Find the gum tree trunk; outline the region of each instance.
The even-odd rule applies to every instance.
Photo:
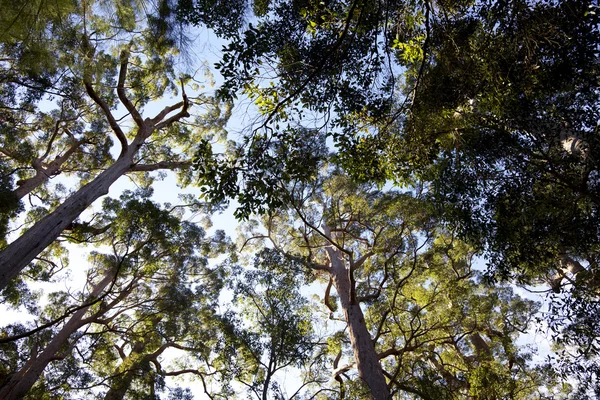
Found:
[[[138,134],[126,151],[106,170],[89,183],[76,192],[52,212],[35,224],[16,240],[9,245],[0,254],[0,290],[4,289],[13,278],[21,271],[41,252],[49,245],[58,238],[62,231],[98,198],[108,193],[110,186],[120,177],[130,170],[135,155],[143,143],[145,135]]]
[[[134,159],[140,148],[146,140],[152,133],[167,127],[183,118],[188,117],[189,102],[182,85],[182,93],[183,101],[166,107],[153,118],[143,119],[139,112],[127,97],[125,86],[128,62],[128,54],[123,52],[117,88],[117,94],[122,103],[131,115],[138,128],[135,138],[130,143],[113,115],[109,106],[95,91],[89,77],[84,76],[84,85],[89,96],[102,110],[112,130],[121,144],[121,154],[114,163],[92,181],[76,192],[52,212],[35,224],[16,240],[9,245],[0,254],[0,291],[40,253],[49,245],[58,238],[62,231],[98,198],[108,193],[110,186],[119,178],[134,168]],[[60,159],[54,167],[59,168],[61,163]],[[173,111],[180,109],[176,114],[169,116]],[[160,162],[154,166],[160,167]]]
[[[329,258],[334,285],[339,296],[344,315],[348,326],[351,344],[359,377],[366,383],[371,392],[373,399],[378,400],[389,400],[391,395],[370,334],[367,328],[365,320],[360,304],[356,299],[354,293],[355,288],[351,278],[351,272],[340,251],[331,246],[326,249]]]

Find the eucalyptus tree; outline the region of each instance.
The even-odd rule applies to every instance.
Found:
[[[58,1],[51,4],[43,2],[29,2],[22,4],[4,1],[1,5],[4,11],[0,17],[2,29],[0,36],[0,83],[0,128],[2,132],[1,158],[0,209],[2,213],[2,228],[0,232],[3,244],[10,218],[19,212],[18,197],[26,191],[15,192],[15,173],[22,173],[22,168],[32,167],[30,156],[32,152],[27,143],[19,143],[23,138],[23,132],[30,126],[35,106],[47,91],[60,92],[59,85],[51,89],[62,73],[59,63],[62,58],[57,46],[50,45],[52,35],[56,35],[55,43],[63,42],[66,26],[60,22],[74,11],[73,3]],[[16,180],[21,180],[29,176],[20,176]]]
[[[263,125],[253,132],[259,139],[265,135],[281,141],[290,135],[285,123],[300,120],[309,110],[322,114],[327,133],[333,136],[339,160],[346,170],[358,179],[382,182],[389,179],[403,185],[420,179],[432,183],[431,192],[438,197],[445,217],[461,228],[464,235],[475,239],[492,255],[495,268],[504,275],[520,270],[520,280],[547,278],[556,284],[562,275],[571,275],[575,261],[594,266],[597,241],[597,161],[592,155],[598,140],[597,46],[600,41],[598,5],[594,2],[496,1],[469,1],[419,2],[358,0],[350,2],[334,1],[322,2],[268,1],[252,3],[256,22],[224,48],[224,58],[218,65],[225,79],[220,95],[233,98],[241,93],[253,99],[265,116]],[[202,11],[186,9],[201,20]]]
[[[323,118],[323,130],[334,138],[336,157],[347,172],[359,180],[383,182],[390,179],[400,185],[424,181],[439,201],[444,217],[488,250],[498,271],[506,275],[519,270],[518,279],[553,279],[572,274],[574,261],[594,266],[597,243],[598,164],[594,155],[598,141],[598,75],[599,12],[597,2],[487,1],[408,2],[404,1],[276,1],[252,2],[255,20],[242,35],[234,36],[218,66],[226,81],[219,91],[224,98],[243,94],[254,100],[265,119],[252,133],[247,153],[251,157],[253,143],[265,136],[282,141],[295,134],[285,127],[314,111]],[[201,18],[202,10],[185,9]],[[191,5],[181,1],[180,9]]]
[[[501,397],[524,398],[544,397],[537,391],[540,386],[552,387],[553,383],[546,371],[536,369],[528,364],[528,355],[515,344],[516,338],[530,327],[537,306],[516,296],[507,288],[487,288],[471,265],[476,251],[442,230],[425,202],[409,193],[380,191],[366,185],[360,185],[343,175],[334,174],[309,184],[283,186],[278,189],[286,194],[289,206],[268,213],[263,219],[264,231],[248,226],[246,243],[250,244],[255,240],[266,240],[276,250],[302,263],[304,268],[303,274],[312,273],[328,282],[322,293],[324,303],[333,319],[343,321],[343,330],[331,335],[327,342],[333,361],[333,376],[340,384],[340,391],[352,398],[436,398],[470,396],[477,398]]]
[[[242,385],[247,393],[257,400],[306,398],[313,397],[321,392],[334,391],[325,387],[330,377],[324,372],[323,366],[326,357],[325,344],[318,336],[318,320],[314,306],[298,290],[315,279],[306,270],[302,262],[286,256],[276,250],[265,248],[254,257],[252,269],[240,274],[232,283],[234,295],[234,304],[238,310],[239,320],[236,334],[239,345],[235,363],[241,366],[232,371],[234,380]],[[298,376],[298,383],[285,385],[285,382],[294,382],[289,376]]]
[[[202,139],[212,140],[215,134],[222,136],[231,106],[221,107],[220,103],[210,96],[200,95],[192,99],[185,95],[185,86],[191,77],[183,75],[177,80],[176,66],[177,48],[169,37],[166,29],[156,29],[157,15],[146,15],[146,8],[136,4],[108,4],[106,8],[100,4],[86,2],[77,6],[65,19],[73,43],[60,55],[66,58],[63,79],[71,88],[66,99],[57,101],[58,109],[45,115],[38,111],[39,139],[34,139],[37,128],[24,130],[15,146],[26,146],[29,152],[23,159],[41,166],[39,180],[46,180],[53,172],[49,168],[81,171],[80,179],[72,192],[63,199],[50,201],[50,210],[37,210],[43,216],[0,253],[0,288],[5,288],[12,279],[49,245],[94,201],[107,193],[110,186],[124,174],[183,168],[182,183],[189,183],[192,148]],[[143,108],[153,101],[178,92],[181,98],[148,117],[143,116]],[[118,142],[119,154],[114,160],[110,153],[113,138]],[[37,174],[23,179],[21,189],[33,181],[39,184]],[[195,107],[199,112],[189,119]],[[48,157],[56,157],[48,165]]]
[[[312,112],[322,117],[322,131],[333,137],[337,159],[347,173],[362,181],[408,185],[423,181],[429,194],[436,200],[440,216],[458,230],[460,236],[488,254],[492,279],[510,279],[527,284],[546,283],[552,291],[572,292],[571,285],[578,286],[570,308],[580,307],[579,316],[595,309],[598,298],[598,158],[598,77],[599,9],[596,1],[395,1],[253,1],[254,18],[244,34],[233,38],[218,66],[226,79],[220,95],[231,98],[241,94],[252,98],[264,116],[248,140],[247,157],[252,160],[255,142],[292,140],[289,127]],[[597,336],[585,318],[578,318],[585,328],[568,333],[557,325],[561,320],[569,330],[568,318],[557,315],[551,324],[578,342],[581,332],[591,333],[582,349],[593,349]],[[258,168],[243,168],[251,179],[262,164],[247,163]],[[242,191],[241,203],[256,197]]]
[[[487,251],[495,277],[510,278],[522,283],[540,283],[561,294],[553,296],[548,321],[557,340],[574,347],[562,352],[564,372],[573,373],[583,386],[599,386],[597,380],[591,379],[598,370],[598,352],[592,344],[598,340],[597,323],[587,318],[597,309],[598,299],[598,178],[599,164],[595,155],[599,144],[598,47],[600,37],[597,2],[539,2],[485,3],[481,6],[459,10],[450,18],[451,26],[431,39],[432,61],[424,71],[413,109],[403,129],[406,138],[398,141],[399,147],[412,142],[413,154],[391,154],[391,162],[397,166],[414,159],[427,180],[432,181],[431,190],[446,218],[469,240]]]
[[[89,108],[84,100],[83,88],[69,71],[73,66],[73,53],[78,45],[76,40],[77,30],[74,20],[78,18],[78,8],[70,2],[56,2],[50,3],[33,1],[23,5],[3,2],[3,31],[0,40],[0,50],[3,62],[1,68],[3,86],[2,107],[2,140],[1,151],[3,164],[10,169],[6,175],[17,179],[13,187],[3,187],[9,191],[3,199],[4,207],[9,207],[13,200],[22,198],[37,189],[36,196],[48,204],[54,199],[50,190],[44,188],[44,183],[62,172],[89,171],[103,167],[110,156],[109,151],[112,141],[107,141],[106,126]],[[39,103],[50,96],[55,100],[47,105]]]
[[[224,321],[214,310],[223,280],[224,271],[218,267],[208,267],[207,257],[226,252],[229,243],[221,233],[207,238],[203,229],[193,224],[182,221],[177,209],[164,209],[149,200],[147,192],[141,196],[126,192],[119,200],[107,199],[99,223],[111,225],[98,238],[112,248],[112,254],[93,253],[90,259],[94,263],[89,273],[90,293],[77,296],[63,291],[50,294],[50,303],[41,314],[40,327],[27,332],[24,326],[5,327],[5,335],[12,331],[12,336],[1,338],[5,350],[18,350],[19,365],[10,364],[12,371],[4,371],[0,391],[3,398],[21,398],[29,391],[30,398],[38,398],[46,393],[60,393],[67,397],[76,397],[92,388],[108,387],[106,398],[122,398],[127,393],[148,393],[165,388],[164,377],[190,373],[202,377],[210,375],[200,364],[201,360],[208,361],[213,349],[209,344],[217,338]],[[189,359],[172,368],[166,365],[161,356],[168,349],[180,349]],[[147,370],[152,365],[151,371],[145,375],[146,381],[138,379],[140,371]]]

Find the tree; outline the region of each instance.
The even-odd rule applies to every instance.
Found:
[[[431,191],[446,219],[459,229],[462,235],[488,253],[494,278],[511,278],[521,283],[546,283],[553,292],[563,292],[566,296],[549,296],[553,304],[547,318],[558,341],[574,346],[576,357],[571,358],[567,350],[560,364],[586,386],[597,368],[597,352],[592,345],[599,336],[586,316],[594,312],[598,300],[597,257],[598,163],[592,155],[598,148],[597,45],[600,41],[597,8],[593,2],[522,2],[483,4],[456,13],[449,27],[433,36],[431,41],[432,61],[424,73],[413,111],[404,128],[406,138],[399,141],[399,147],[411,143],[415,152],[407,157],[393,156],[392,163],[409,165],[405,160],[420,160],[419,171],[432,183]]]
[[[143,15],[142,10],[134,8],[126,9],[116,7],[117,21],[115,26],[105,24],[107,16],[89,4],[76,9],[76,14],[81,15],[80,22],[74,25],[72,34],[77,40],[78,49],[73,47],[69,78],[80,91],[84,90],[90,100],[79,99],[85,106],[82,113],[75,113],[78,123],[85,126],[85,115],[91,107],[84,103],[91,101],[99,114],[91,120],[91,129],[73,137],[76,142],[87,142],[97,135],[102,126],[108,126],[120,145],[120,154],[115,160],[104,166],[101,174],[85,177],[84,185],[69,196],[0,253],[0,288],[4,288],[31,261],[48,246],[95,200],[108,192],[108,188],[120,177],[128,173],[189,167],[191,147],[201,138],[210,139],[209,132],[221,133],[229,114],[229,107],[221,110],[217,101],[204,95],[190,100],[183,89],[186,78],[181,80],[181,101],[165,107],[153,117],[142,118],[142,107],[149,102],[177,89],[173,69],[174,46],[160,36],[156,37],[151,25],[140,26],[141,34],[135,34],[135,19]],[[208,109],[208,113],[197,119],[197,124],[185,126],[175,124],[190,116],[189,108],[199,103]],[[59,119],[46,142],[40,141],[42,147],[48,150],[55,144],[54,139],[60,132],[70,131]],[[132,121],[131,132],[127,134],[127,124],[119,122],[114,110],[116,97]],[[96,146],[94,151],[104,154],[104,163],[112,160],[106,155],[111,140],[92,141]],[[112,37],[123,37],[125,44],[107,39]],[[94,126],[94,121],[101,118],[103,122]],[[82,150],[74,144],[73,152]],[[43,162],[44,156],[33,159]],[[67,149],[60,157],[69,155]],[[68,160],[74,160],[71,153]],[[190,181],[184,175],[181,179]]]
[[[236,373],[234,378],[259,400],[274,399],[291,399],[302,396],[309,397],[310,391],[321,392],[328,379],[319,368],[323,365],[325,355],[322,343],[316,335],[314,310],[298,290],[302,283],[310,283],[311,276],[303,273],[304,265],[296,260],[287,257],[275,250],[266,248],[255,256],[253,270],[244,272],[234,285],[234,303],[239,310],[239,315],[247,324],[240,323],[236,335],[239,342],[239,358],[235,364],[246,366]],[[298,369],[302,382],[294,393],[288,394],[277,378],[285,373],[293,373],[292,367]]]
[[[594,263],[587,255],[596,248],[597,233],[594,214],[598,204],[594,177],[597,164],[585,154],[592,154],[597,141],[597,95],[594,84],[598,76],[595,48],[600,38],[594,8],[582,2],[489,4],[485,3],[456,12],[448,27],[432,35],[431,45],[432,59],[423,75],[422,84],[416,94],[413,113],[405,125],[403,143],[413,143],[413,153],[395,157],[390,160],[418,171],[433,181],[432,191],[443,205],[446,218],[460,225],[465,235],[475,237],[487,247],[499,272],[522,271],[517,277],[523,281],[548,278],[567,269],[565,256]],[[403,160],[422,159],[415,167]],[[449,47],[448,36],[456,46]],[[414,173],[399,170],[398,174]]]
[[[164,386],[164,377],[190,373],[203,377],[205,372],[201,367],[193,368],[194,362],[180,364],[179,369],[169,369],[163,365],[160,357],[165,350],[175,348],[189,353],[193,359],[207,361],[212,349],[208,346],[209,338],[216,338],[223,321],[213,310],[223,283],[223,269],[208,267],[206,257],[217,255],[227,249],[228,242],[219,231],[213,238],[205,237],[204,231],[196,225],[181,221],[176,209],[162,209],[148,199],[150,193],[141,194],[125,193],[120,200],[106,199],[100,222],[111,226],[101,234],[101,241],[110,244],[114,254],[94,253],[91,257],[94,266],[89,273],[100,275],[101,280],[93,286],[90,294],[83,297],[83,304],[68,305],[68,294],[59,292],[50,295],[54,300],[43,313],[50,321],[44,325],[47,331],[36,329],[28,333],[1,339],[5,343],[16,343],[20,338],[42,347],[41,352],[31,348],[29,359],[15,370],[3,377],[0,392],[3,398],[22,398],[30,389],[32,398],[49,391],[63,391],[65,396],[73,396],[73,391],[85,390],[107,384],[106,398],[122,398],[126,393],[138,391],[149,393]],[[47,330],[63,321],[67,321],[51,336]],[[139,374],[141,370],[149,370],[140,381]],[[45,370],[45,377],[35,385]],[[145,385],[136,390],[136,385]]]
[[[538,386],[554,384],[542,369],[533,370],[513,343],[518,332],[524,330],[535,307],[499,285],[492,291],[470,267],[472,254],[486,250],[493,268],[488,280],[511,277],[522,283],[546,281],[554,291],[570,295],[564,315],[553,309],[552,327],[564,345],[576,344],[584,361],[597,357],[597,329],[588,315],[597,308],[598,166],[594,156],[598,141],[598,8],[583,2],[501,1],[253,1],[256,23],[238,35],[247,2],[161,1],[150,12],[134,2],[8,4],[3,19],[11,34],[0,36],[0,128],[4,133],[0,148],[1,224],[20,216],[19,198],[30,197],[29,229],[0,253],[0,288],[12,302],[26,302],[35,311],[35,299],[24,295],[17,277],[26,267],[33,277],[49,279],[67,256],[56,239],[103,240],[117,225],[78,221],[78,217],[122,175],[178,168],[183,185],[196,180],[209,198],[220,204],[235,196],[239,202],[238,218],[262,212],[268,238],[277,251],[270,258],[317,273],[329,284],[323,296],[333,318],[343,319],[346,330],[331,337],[333,368],[343,396],[468,397],[533,397]],[[160,292],[148,310],[142,292],[101,330],[79,340],[102,339],[81,362],[89,362],[82,377],[99,386],[106,375],[107,396],[121,397],[161,389],[162,377],[179,372],[165,369],[159,357],[171,338],[161,330],[174,303],[191,301],[185,281],[173,289],[174,300],[149,283],[147,293]],[[220,328],[213,331],[215,354],[190,345],[210,366],[191,373],[219,375],[225,397],[233,392],[226,382],[238,377],[259,397],[280,394],[275,386],[277,367],[305,360],[291,360],[287,353],[306,345],[307,329],[278,348],[282,326],[302,326],[302,318],[277,312],[282,307],[304,310],[300,304],[286,303],[279,294],[237,288],[260,309],[274,305],[255,334],[238,328],[241,321],[196,309],[191,321],[206,315]],[[188,98],[184,91],[192,77],[176,74],[176,18],[187,23],[205,23],[230,40],[218,65],[226,80],[217,97]],[[240,92],[254,101],[263,118],[236,143],[226,142],[224,153],[216,154],[213,133],[222,138],[231,102]],[[59,313],[66,324],[54,343],[48,332],[41,340],[52,354],[96,308],[92,305]],[[45,361],[36,362],[35,347],[19,342],[6,347],[9,370],[19,372],[28,358],[40,369]],[[357,181],[338,175],[323,180],[318,176],[324,159],[331,159],[325,140],[332,136],[337,150],[332,159]],[[142,116],[148,103],[180,90],[181,101],[165,107],[152,118]],[[49,175],[76,173],[75,191],[66,195],[50,184]],[[226,371],[238,348],[258,376],[251,383],[244,371]],[[151,213],[117,235],[133,241],[159,215]],[[74,356],[44,382],[67,382],[80,361]],[[377,190],[362,183],[384,184],[390,181],[418,191],[420,195]],[[248,278],[265,285],[289,284],[289,278],[258,273]],[[193,105],[204,105],[209,111],[192,122],[189,113]],[[127,242],[112,243],[118,255],[130,255]],[[46,112],[35,107],[41,99],[56,102]],[[119,143],[116,157],[108,131]],[[264,252],[257,269],[269,264]],[[143,279],[131,271],[123,279]]]
[[[227,47],[219,67],[226,79],[222,96],[246,95],[254,101],[265,117],[248,140],[252,144],[256,137],[282,141],[290,135],[284,127],[292,121],[305,121],[311,111],[320,122],[315,124],[335,139],[337,162],[352,176],[364,182],[394,181],[399,186],[422,184],[437,204],[439,215],[490,259],[490,279],[511,279],[521,284],[548,283],[552,290],[569,292],[570,281],[579,281],[577,300],[583,311],[597,302],[598,198],[598,163],[593,154],[598,153],[598,72],[599,14],[596,2],[482,1],[405,2],[383,1],[324,2],[272,1],[254,3],[255,22]],[[242,204],[249,197],[243,191]],[[247,157],[253,158],[250,144]]]
[[[385,192],[352,182],[347,176],[335,174],[311,184],[281,187],[288,197],[289,207],[270,212],[263,220],[265,234],[250,228],[247,241],[265,239],[278,251],[304,263],[304,273],[315,273],[328,282],[323,296],[332,318],[343,320],[343,329],[328,339],[329,351],[335,355],[333,376],[340,382],[342,392],[353,398],[371,397],[377,399],[386,399],[397,393],[424,398],[435,398],[472,395],[476,398],[532,398],[540,385],[553,386],[545,370],[534,371],[527,363],[528,356],[515,345],[516,336],[528,329],[536,308],[533,303],[520,299],[507,288],[487,288],[471,265],[475,251],[439,227],[424,202],[408,193]],[[339,363],[347,352],[345,342],[350,345],[350,360],[345,366]],[[354,369],[366,386],[362,386],[347,374]]]
[[[564,255],[595,266],[597,189],[594,149],[598,142],[597,45],[599,38],[597,6],[587,2],[495,2],[483,0],[410,3],[388,1],[318,2],[269,1],[254,4],[257,22],[225,48],[225,57],[218,65],[226,80],[221,90],[223,96],[234,96],[241,92],[254,100],[265,116],[264,123],[252,133],[283,141],[291,133],[284,128],[289,121],[302,120],[308,111],[314,111],[336,143],[336,160],[357,180],[382,182],[393,180],[400,186],[422,181],[439,202],[444,218],[462,229],[462,234],[478,241],[489,251],[499,272],[524,271],[521,281],[567,272]],[[272,81],[265,85],[265,73]]]
[[[395,95],[404,82],[398,71],[420,62],[419,51],[426,37],[424,33],[430,18],[430,5],[412,2],[355,0],[351,2],[337,1],[318,2],[286,1],[261,1],[252,3],[256,23],[250,23],[244,33],[224,34],[231,42],[224,47],[224,56],[216,65],[226,80],[218,92],[223,99],[234,99],[240,94],[253,100],[263,117],[247,131],[231,157],[237,164],[231,168],[231,160],[213,160],[206,155],[209,151],[200,151],[198,161],[208,166],[211,173],[221,177],[202,181],[211,196],[218,199],[225,192],[230,196],[236,196],[240,206],[238,216],[247,217],[253,212],[280,205],[282,200],[275,197],[273,181],[303,179],[314,176],[314,159],[293,159],[293,151],[277,152],[281,148],[295,150],[297,144],[318,143],[333,135],[339,160],[353,159],[356,175],[368,179],[374,176],[381,181],[387,178],[381,172],[381,160],[373,146],[357,148],[357,142],[364,131],[369,132],[373,126],[384,125],[391,113],[398,118],[402,113],[394,108]],[[178,7],[186,21],[202,20],[204,14],[187,2],[179,2]],[[244,183],[236,185],[220,183],[240,174]],[[395,57],[403,48],[412,56],[401,58]],[[315,151],[314,155],[319,158],[327,153]],[[215,162],[219,167],[209,168]],[[306,122],[310,119],[314,127]],[[274,171],[269,168],[278,165]]]

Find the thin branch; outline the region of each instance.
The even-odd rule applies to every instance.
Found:
[[[331,46],[329,51],[325,53],[320,62],[314,70],[298,88],[275,105],[274,109],[271,111],[262,125],[263,127],[267,125],[270,120],[276,115],[283,106],[290,102],[304,90],[308,85],[323,69],[328,59],[328,55],[333,54],[343,43],[348,33],[355,10],[358,5],[359,1],[357,0],[352,2],[344,24],[344,28],[339,35],[337,40]]]
[[[120,270],[123,264],[124,259],[122,259],[117,266],[114,276],[108,289],[104,293],[93,300],[75,307],[73,307],[66,311],[60,316],[49,322],[39,326],[27,332],[12,336],[0,338],[0,344],[12,342],[32,335],[55,325],[79,310],[89,307],[100,302],[110,294],[114,286],[119,275]]]
[[[367,259],[371,257],[371,256],[375,254],[371,251],[369,251],[357,260],[355,261],[350,260],[350,267],[353,271],[361,267]]]
[[[52,146],[57,135],[60,127],[60,123],[63,121],[59,118],[55,123],[55,125],[53,133],[47,145],[45,153],[38,160],[43,161],[49,154],[52,148]]]

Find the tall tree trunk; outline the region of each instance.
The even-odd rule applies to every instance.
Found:
[[[132,169],[135,156],[147,138],[154,132],[167,127],[183,118],[188,117],[189,102],[182,85],[182,93],[183,101],[164,108],[153,118],[143,119],[139,112],[127,97],[125,86],[128,62],[128,56],[125,51],[122,56],[117,89],[118,96],[122,103],[131,115],[138,128],[135,138],[130,143],[113,115],[107,102],[102,99],[93,89],[90,76],[84,76],[84,85],[88,94],[92,99],[102,110],[111,128],[116,135],[121,144],[121,153],[119,157],[110,167],[100,174],[92,181],[76,192],[52,212],[34,225],[21,236],[0,253],[0,291],[42,251],[56,239],[64,229],[98,198],[108,193],[110,186],[120,177]],[[171,113],[180,108],[179,112],[168,117]],[[57,168],[61,164],[57,161]],[[63,156],[68,158],[68,153]]]
[[[391,395],[370,334],[367,328],[366,323],[360,304],[356,299],[354,283],[351,278],[351,272],[340,251],[331,246],[327,248],[334,285],[338,293],[349,331],[351,344],[359,376],[368,386],[374,400],[389,400]]]
[[[21,399],[31,388],[39,378],[48,364],[55,359],[61,350],[64,351],[68,346],[71,335],[79,328],[87,323],[83,318],[88,310],[89,306],[76,311],[69,320],[57,334],[52,339],[41,354],[27,362],[18,372],[11,376],[9,380],[0,390],[0,398],[6,400]],[[111,269],[106,272],[102,280],[94,286],[89,296],[87,301],[90,301],[98,297],[114,278],[115,270]],[[75,340],[69,345],[72,345],[77,341]]]
[[[0,253],[0,290],[4,289],[13,278],[21,271],[41,252],[49,245],[56,240],[62,231],[98,198],[108,193],[110,186],[120,177],[131,169],[134,157],[143,143],[145,135],[138,134],[126,151],[106,170],[100,174],[92,181],[76,192],[52,212],[38,222]]]

